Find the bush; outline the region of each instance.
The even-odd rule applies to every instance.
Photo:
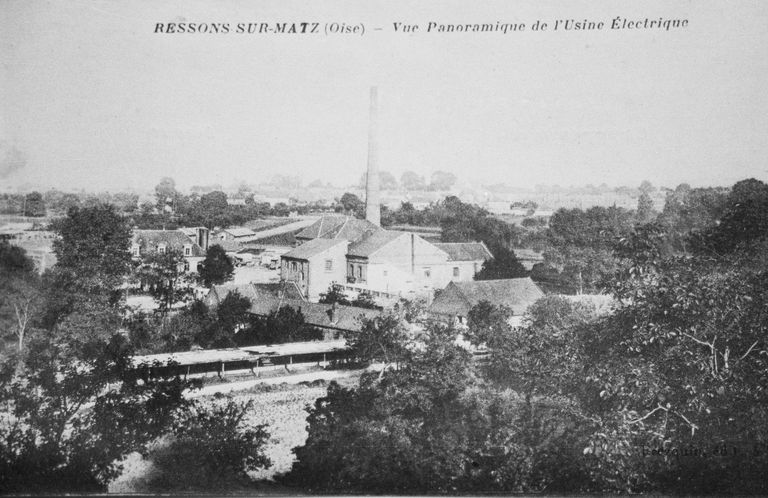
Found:
[[[149,456],[157,469],[148,482],[152,491],[221,491],[227,489],[240,488],[251,483],[248,472],[271,467],[271,462],[263,451],[269,437],[265,424],[250,428],[245,428],[245,419],[253,403],[239,404],[228,398],[226,403],[204,408],[197,407],[180,418],[173,434],[154,448]]]

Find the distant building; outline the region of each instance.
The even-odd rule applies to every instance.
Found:
[[[214,234],[213,238],[217,240],[242,241],[254,240],[257,236],[257,233],[249,228],[241,227],[230,227],[232,228],[221,229]]]
[[[545,295],[540,289],[530,278],[522,278],[463,282],[450,282],[438,295],[426,311],[434,319],[459,325],[465,325],[469,310],[483,300],[495,306],[505,306],[511,309],[514,322],[518,322],[529,306]]]
[[[184,270],[190,272],[198,272],[198,266],[205,258],[209,240],[209,230],[204,227],[191,228],[172,230],[133,230],[130,249],[133,259],[138,260],[153,254],[164,254],[171,251],[176,251],[182,254],[185,261]]]

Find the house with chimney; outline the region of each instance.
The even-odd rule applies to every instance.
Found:
[[[352,295],[366,292],[380,303],[402,298],[430,297],[435,289],[443,289],[449,282],[472,281],[484,262],[493,257],[486,246],[479,242],[447,244],[433,244],[413,232],[386,230],[380,226],[380,210],[377,129],[377,107],[378,97],[376,88],[371,88],[368,164],[366,178],[365,220],[347,216],[325,215],[294,236],[300,245],[281,257],[281,280],[296,283],[306,300],[315,301],[334,284],[341,286]]]
[[[471,281],[487,259],[493,256],[484,244],[479,242],[463,243],[434,244],[411,232],[378,229],[361,232],[339,230],[333,238],[317,238],[303,243],[281,257],[281,280],[295,282],[306,298],[314,302],[334,284],[341,285],[351,296],[366,292],[379,302],[402,298],[410,299],[421,296],[430,296],[435,289],[441,289],[451,281]],[[307,232],[314,227],[308,227]]]
[[[198,266],[205,258],[209,242],[209,230],[205,227],[194,227],[172,230],[152,230],[134,229],[132,233],[130,250],[132,258],[137,261],[155,254],[161,255],[174,251],[180,253],[184,260],[184,271],[195,273],[198,271]]]

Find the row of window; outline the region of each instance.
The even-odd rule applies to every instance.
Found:
[[[167,244],[157,244],[156,249],[157,253],[162,255],[166,254],[167,248]],[[184,256],[191,256],[192,249],[191,245],[184,245],[183,252]],[[139,245],[135,245],[132,249],[133,249],[133,255],[138,258],[141,254],[141,249]]]
[[[363,269],[363,265],[350,263],[348,277],[356,278],[356,281],[365,282]],[[330,273],[333,269],[333,260],[329,259],[325,259],[325,271]],[[431,268],[426,266],[423,270],[425,278],[431,278]],[[453,277],[460,277],[460,267],[453,267]],[[296,261],[291,262],[291,271],[298,271],[298,266]],[[385,278],[388,274],[387,270],[383,270],[383,275]]]

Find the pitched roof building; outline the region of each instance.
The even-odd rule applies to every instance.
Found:
[[[493,258],[491,252],[483,242],[467,242],[463,243],[434,243],[434,245],[448,254],[448,261],[485,261]]]
[[[268,283],[228,284],[214,285],[209,291],[204,300],[205,304],[211,308],[217,307],[232,291],[236,291],[242,296],[247,298],[253,303],[264,301],[270,301],[275,298],[280,299],[304,300],[301,291],[291,282],[280,282],[278,283]]]
[[[355,242],[375,232],[384,230],[380,227],[368,221],[344,215],[323,215],[316,222],[297,233],[295,237],[298,241],[303,242],[319,238],[330,239],[343,239],[351,242]]]
[[[203,301],[211,307],[216,307],[231,292],[235,290],[251,301],[250,314],[265,317],[285,306],[289,306],[302,312],[306,324],[324,329],[338,331],[359,331],[364,319],[371,319],[381,316],[382,311],[348,306],[314,303],[306,301],[297,287],[291,281],[278,283],[237,285],[233,284],[226,284],[213,287]]]
[[[172,230],[148,230],[134,229],[132,233],[131,246],[131,254],[134,259],[138,259],[155,254],[164,254],[171,251],[180,252],[185,260],[185,270],[195,272],[197,271],[197,266],[205,257],[208,246],[208,229],[204,227],[191,228]]]
[[[462,282],[451,282],[442,290],[429,307],[427,311],[435,318],[443,320],[454,320],[460,324],[465,323],[467,315],[470,309],[482,301],[486,301],[495,306],[505,306],[511,309],[514,316],[520,316],[524,314],[529,306],[545,295],[529,277],[523,278]]]
[[[282,256],[281,279],[295,282],[310,300],[317,300],[332,284],[342,285],[351,297],[362,292],[368,293],[382,304],[401,298],[411,298],[421,295],[429,295],[435,289],[443,288],[448,282],[472,280],[484,262],[492,257],[486,246],[479,242],[463,243],[434,244],[411,232],[384,230],[376,226],[371,231],[367,221],[326,217],[304,231],[303,238],[319,234],[328,238],[317,237],[297,247]]]

